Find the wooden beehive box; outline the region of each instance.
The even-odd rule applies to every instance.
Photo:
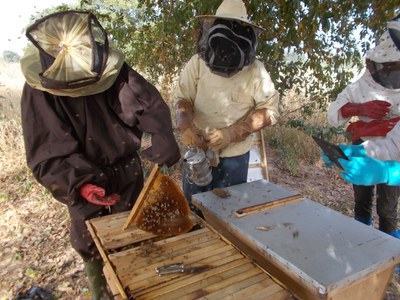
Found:
[[[211,191],[194,195],[191,202],[203,212],[207,223],[256,261],[273,276],[285,284],[288,289],[301,299],[359,300],[372,299],[383,299],[395,266],[400,262],[400,240],[371,227],[365,225],[311,200],[305,199],[293,192],[264,180],[260,180],[229,187],[224,189],[230,196],[226,198],[220,198]],[[247,214],[240,215],[236,212],[244,212],[246,208],[251,208]]]
[[[248,299],[293,299],[291,293],[279,284],[268,274],[210,227],[201,219],[192,214],[190,217],[195,224],[194,228],[189,232],[175,237],[164,238],[142,231],[133,225],[124,230],[123,226],[130,212],[126,212],[97,218],[87,221],[87,225],[93,237],[105,263],[105,273],[110,287],[116,299],[218,299],[246,297]],[[175,273],[162,276],[158,276],[155,270],[159,267],[179,262],[189,267],[202,267],[200,271],[196,271],[192,273]]]

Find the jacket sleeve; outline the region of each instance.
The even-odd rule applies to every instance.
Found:
[[[194,101],[196,97],[197,89],[197,83],[199,76],[199,62],[200,58],[195,54],[188,62],[182,70],[180,75],[176,86],[173,93],[172,100],[174,107],[180,100],[185,100],[193,105]]]
[[[254,110],[264,109],[263,108],[267,109],[270,119],[272,125],[276,123],[280,114],[279,109],[279,94],[275,87],[275,86],[271,79],[269,74],[262,63],[256,60],[255,64],[257,64],[257,68],[256,85],[254,98],[255,100],[255,106]]]
[[[172,125],[171,112],[168,106],[156,88],[135,71],[126,65],[121,70],[122,73],[120,77],[123,81],[119,83],[119,100],[121,104],[122,116],[123,121],[130,126],[137,126],[138,129],[151,136],[151,146],[141,152],[142,157],[155,163],[167,165],[169,167],[176,163],[180,158],[179,148],[174,135]]]
[[[52,193],[55,198],[61,202],[69,205],[75,203],[79,187],[86,182],[95,182],[101,186],[106,180],[105,176],[99,168],[86,159],[80,150],[79,144],[75,138],[71,127],[55,110],[52,95],[32,88],[25,83],[21,99],[21,116],[27,163],[37,181]]]
[[[393,160],[400,161],[400,123],[397,123],[395,127],[385,136],[387,137],[383,137],[376,139],[367,141],[362,144],[366,151],[368,156],[379,159],[384,161],[389,160]]]
[[[327,114],[328,122],[331,126],[338,127],[348,122],[351,118],[344,118],[341,113],[340,109],[345,105],[349,103],[353,102],[347,86],[338,96],[335,101],[330,104],[328,108]]]

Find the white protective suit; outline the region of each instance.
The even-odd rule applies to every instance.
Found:
[[[390,111],[386,117],[388,119],[400,116],[400,89],[394,89],[386,88],[375,81],[367,68],[362,75],[356,82],[350,84],[340,93],[335,101],[331,103],[328,109],[328,121],[331,126],[338,127],[343,125],[351,120],[355,121],[359,120],[367,122],[373,120],[364,116],[349,118],[344,118],[341,113],[341,108],[348,103],[363,103],[375,100],[385,101],[391,103]],[[377,46],[368,53],[366,58],[380,63],[385,62],[391,62],[400,61],[400,52],[391,39],[387,30],[382,36]],[[385,160],[395,158],[388,155],[392,155],[400,150],[393,141],[385,141],[386,137],[367,137],[362,137],[367,153],[373,157]],[[395,156],[400,158],[400,155]],[[396,24],[400,23],[396,21]]]

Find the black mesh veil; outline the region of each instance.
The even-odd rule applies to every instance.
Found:
[[[261,29],[256,28],[244,22],[236,20],[219,18],[201,18],[199,20],[201,29],[198,41],[198,54],[206,63],[209,68],[215,73],[222,76],[228,77],[233,75],[240,71],[244,67],[253,63],[256,57],[256,50],[258,39]]]

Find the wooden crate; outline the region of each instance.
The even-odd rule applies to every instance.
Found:
[[[238,299],[242,297],[249,299],[293,299],[292,294],[281,285],[276,282],[273,278],[210,227],[201,219],[194,215],[190,216],[195,224],[194,228],[188,233],[173,237],[162,238],[138,229],[133,225],[124,230],[122,228],[130,212],[126,212],[93,219],[86,222],[105,263],[104,269],[108,283],[116,299],[229,299]],[[157,275],[155,269],[173,263],[182,263],[190,267],[206,267],[202,270],[191,274],[183,273],[177,273],[161,276]]]
[[[293,192],[263,180],[228,187],[224,189],[230,196],[226,198],[220,198],[212,192],[207,192],[193,195],[192,201],[203,213],[208,224],[253,259],[263,268],[285,285],[290,291],[301,299],[359,300],[370,299],[383,299],[395,266],[400,262],[400,240],[371,227],[365,225],[309,199],[305,199]],[[247,214],[239,215],[248,207]]]

